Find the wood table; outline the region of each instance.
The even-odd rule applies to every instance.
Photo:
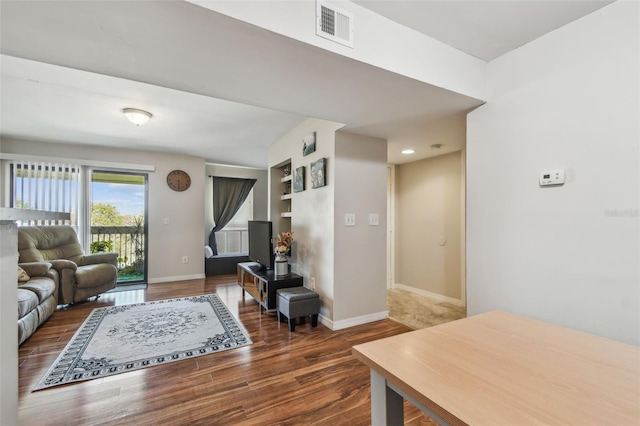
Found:
[[[440,325],[354,346],[353,354],[371,369],[372,422],[373,426],[386,424],[403,425],[403,398],[410,401],[440,423],[458,425],[640,425],[640,348],[501,311],[495,311]]]

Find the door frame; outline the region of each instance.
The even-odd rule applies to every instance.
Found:
[[[144,283],[148,283],[148,228],[149,214],[148,210],[149,200],[149,176],[147,171],[128,169],[125,170],[117,168],[99,167],[83,166],[85,187],[84,196],[83,226],[84,232],[84,243],[85,251],[89,251],[91,239],[91,226],[92,184],[92,175],[99,172],[111,174],[134,175],[144,177],[144,210],[143,214],[144,218],[143,230],[144,240],[144,270],[143,279],[139,281],[135,281],[118,283],[117,285],[124,286],[130,284],[135,285]]]

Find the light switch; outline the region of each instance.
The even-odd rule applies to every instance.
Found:
[[[355,214],[351,213],[349,214],[345,214],[345,226],[356,226],[356,218]]]
[[[165,225],[169,225],[170,221],[168,217],[165,217],[164,219],[164,223]]]
[[[370,213],[369,216],[369,225],[372,226],[378,226],[379,224],[379,214],[375,213]]]

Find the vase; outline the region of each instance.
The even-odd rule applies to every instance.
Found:
[[[289,273],[288,269],[288,259],[286,255],[280,253],[276,253],[275,262],[275,268],[274,266],[276,276],[281,276],[286,275]]]

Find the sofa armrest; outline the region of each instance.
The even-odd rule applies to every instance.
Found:
[[[114,252],[99,252],[85,255],[81,258],[79,262],[79,266],[83,266],[96,264],[107,263],[117,266],[118,253]]]
[[[52,265],[53,268],[60,272],[65,269],[70,269],[74,271],[77,270],[77,266],[79,266],[74,262],[69,260],[63,259],[56,259],[50,261]]]
[[[25,263],[21,263],[17,266],[19,266],[31,277],[42,276],[46,276],[51,268],[52,268],[52,264],[48,262],[27,262]]]

